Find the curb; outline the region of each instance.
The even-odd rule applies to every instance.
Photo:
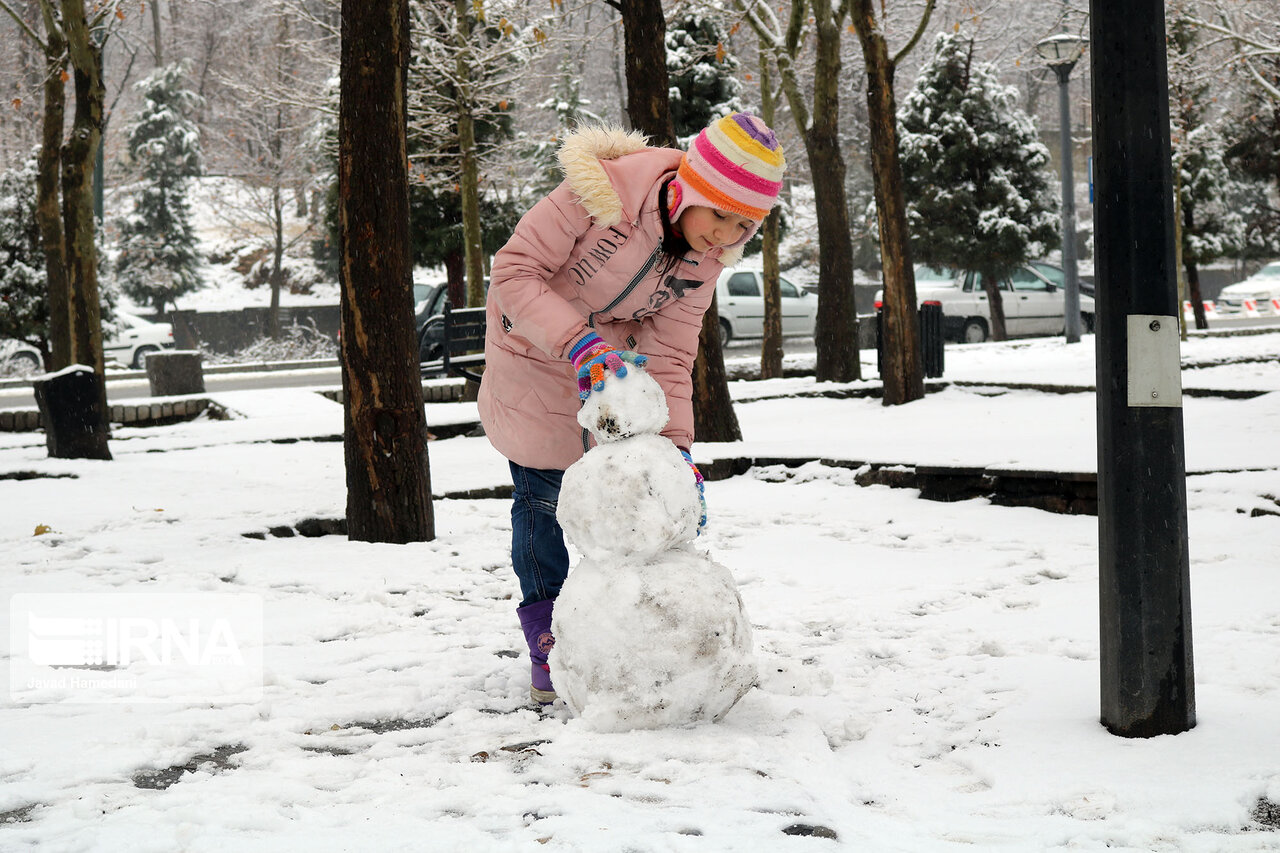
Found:
[[[336,358],[330,359],[245,363],[202,365],[203,375],[216,374],[267,372],[276,372],[290,370],[329,368],[340,366],[340,361]],[[106,381],[138,379],[147,379],[146,370],[113,370],[106,373]],[[45,374],[35,374],[27,377],[0,379],[0,389],[12,388],[32,385],[33,380]]]

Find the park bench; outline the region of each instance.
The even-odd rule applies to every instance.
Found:
[[[482,379],[478,368],[482,368],[485,362],[484,349],[486,326],[486,309],[482,307],[455,309],[446,301],[439,322],[433,317],[423,329],[423,336],[440,334],[440,358],[420,363],[420,372],[423,377],[439,375],[458,376],[478,383]]]

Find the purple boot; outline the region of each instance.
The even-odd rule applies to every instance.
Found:
[[[554,599],[548,599],[518,608],[517,612],[530,651],[531,667],[531,699],[541,704],[550,704],[557,698],[551,680],[547,656],[556,641],[551,632],[551,627]]]

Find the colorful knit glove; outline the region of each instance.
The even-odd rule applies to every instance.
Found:
[[[699,495],[701,506],[701,514],[698,525],[698,536],[706,525],[707,521],[707,507],[705,497],[705,488],[703,476],[693,461],[690,452],[684,448],[679,448],[681,454],[692,470]]]
[[[607,344],[593,332],[587,334],[574,345],[570,352],[570,359],[578,375],[579,398],[584,402],[593,390],[602,391],[607,374],[606,369],[612,371],[617,377],[625,377],[627,370],[626,363],[642,366],[648,361],[647,357],[630,351],[618,351]]]

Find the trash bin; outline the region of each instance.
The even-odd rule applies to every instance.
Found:
[[[944,370],[944,351],[943,312],[941,302],[932,300],[921,303],[919,310],[919,324],[922,353],[922,373],[927,378],[941,378]]]
[[[919,307],[919,336],[921,351],[922,373],[925,378],[941,378],[944,371],[944,332],[943,313],[941,301],[924,301]],[[883,327],[883,310],[877,310],[875,316],[877,359],[877,370],[883,375],[884,342]]]

